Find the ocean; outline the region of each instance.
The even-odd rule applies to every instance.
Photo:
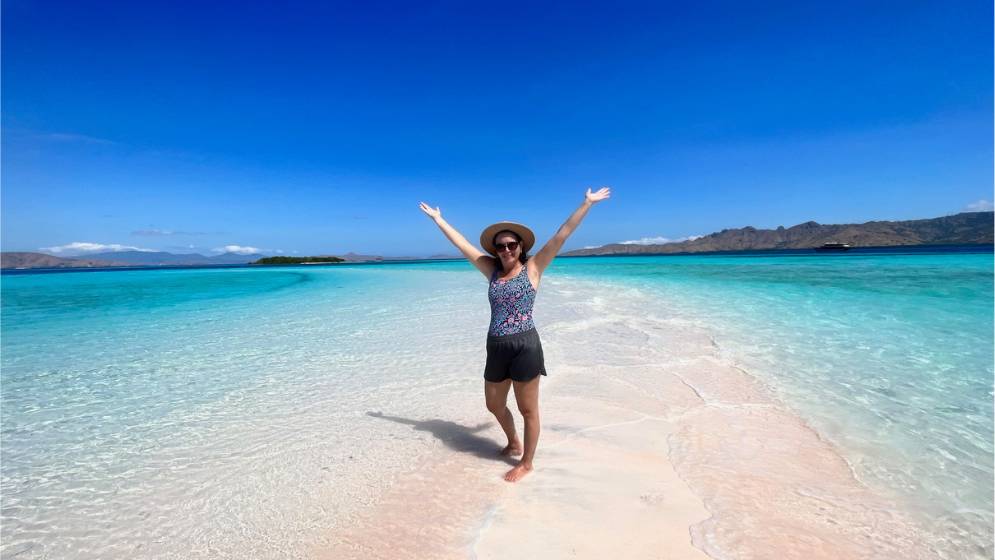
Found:
[[[305,556],[301,543],[320,543],[320,533],[358,514],[417,459],[440,449],[432,435],[397,429],[429,414],[469,426],[489,421],[480,391],[488,313],[485,279],[465,261],[452,261],[259,268],[249,267],[12,274],[2,276],[0,384],[2,403],[0,509],[3,557],[34,558]],[[722,355],[762,382],[824,438],[836,446],[863,484],[904,504],[921,522],[945,558],[990,558],[993,526],[993,254],[989,251],[950,248],[937,251],[560,258],[546,271],[535,311],[539,330],[593,319],[582,305],[594,301],[601,312],[652,314],[707,330]],[[626,303],[639,296],[639,310]]]

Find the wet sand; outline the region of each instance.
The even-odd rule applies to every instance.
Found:
[[[723,359],[706,329],[649,312],[630,297],[627,306],[598,298],[580,303],[555,287],[545,293],[544,305],[557,306],[558,315],[540,326],[550,377],[542,380],[540,403],[543,426],[534,471],[514,485],[500,479],[512,463],[496,455],[504,436],[482,406],[479,426],[434,426],[433,433],[450,444],[395,480],[378,502],[330,532],[312,552],[316,558],[589,558],[760,559],[935,558],[914,523],[894,499],[874,493],[860,482],[839,453],[749,374]]]

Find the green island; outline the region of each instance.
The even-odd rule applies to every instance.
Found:
[[[262,258],[252,263],[258,265],[275,265],[298,264],[324,264],[344,262],[346,260],[341,258],[332,256],[300,257],[294,257],[279,256],[275,257],[270,257]]]

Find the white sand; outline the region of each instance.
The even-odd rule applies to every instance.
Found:
[[[482,531],[472,550],[478,559],[496,559],[514,557],[558,558],[650,558],[705,559],[706,555],[692,545],[688,527],[709,517],[701,501],[680,478],[668,460],[668,438],[674,426],[659,418],[592,400],[562,397],[548,399],[547,410],[570,429],[560,428],[546,438],[541,461],[531,478],[514,485],[496,504],[487,526]]]
[[[749,375],[721,359],[707,331],[670,318],[634,293],[612,303],[597,298],[580,302],[559,285],[547,286],[540,305],[558,305],[557,319],[539,325],[551,376],[543,380],[540,400],[543,428],[534,471],[515,485],[499,478],[510,466],[494,456],[504,437],[480,401],[480,422],[490,422],[487,428],[468,436],[436,426],[432,433],[464,440],[437,453],[411,472],[399,476],[384,497],[352,522],[336,529],[313,555],[320,558],[627,558],[801,558],[933,558],[918,539],[915,528],[897,505],[862,486],[839,454]]]

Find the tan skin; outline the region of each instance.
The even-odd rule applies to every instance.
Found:
[[[539,381],[540,375],[526,382],[514,381],[510,379],[497,383],[485,381],[485,399],[488,410],[493,414],[507,436],[508,443],[500,453],[505,456],[521,456],[519,463],[504,475],[504,479],[515,483],[534,469],[533,462],[540,431],[539,399]],[[442,218],[441,211],[421,201],[420,209],[433,220],[446,236],[477,269],[489,280],[500,265],[499,280],[506,281],[515,278],[524,266],[519,260],[522,248],[498,250],[497,258],[486,254],[470,243],[454,228]],[[575,230],[593,205],[610,197],[610,188],[604,187],[595,192],[588,188],[583,202],[538,253],[529,259],[528,276],[534,288],[539,289],[542,274],[553,260],[567,239]],[[524,446],[517,434],[513,415],[507,406],[507,396],[513,388],[517,406],[524,419]],[[494,240],[497,245],[519,240],[512,232],[499,232]]]

